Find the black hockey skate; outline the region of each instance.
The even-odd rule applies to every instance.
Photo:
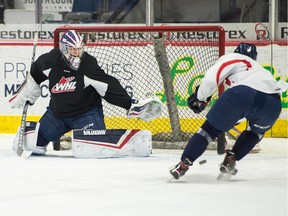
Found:
[[[173,177],[177,180],[184,175],[188,170],[190,165],[191,166],[193,164],[190,160],[186,158],[184,161],[180,161],[174,168],[170,169],[170,172]]]
[[[226,155],[223,162],[220,165],[220,173],[218,177],[216,178],[219,180],[226,180],[230,178],[231,178],[232,175],[237,175],[235,174],[239,171],[235,168],[236,166],[235,153],[231,150],[227,150],[226,153]]]

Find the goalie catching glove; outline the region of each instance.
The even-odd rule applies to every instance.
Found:
[[[150,121],[160,116],[162,111],[162,103],[160,99],[155,95],[154,94],[150,94],[148,98],[139,101],[135,100],[133,101],[131,106],[127,114],[129,119],[130,118],[139,118],[145,121]]]
[[[22,108],[26,102],[27,100],[31,105],[34,104],[38,97],[40,97],[41,93],[41,89],[39,85],[38,85],[30,74],[28,74],[25,81],[22,84],[15,94],[12,97],[9,101],[10,104],[12,108]]]
[[[206,101],[201,101],[197,98],[197,94],[199,87],[200,86],[197,86],[195,92],[190,95],[187,101],[188,106],[193,112],[197,114],[202,112],[206,107],[210,100],[211,100],[212,96],[208,97]]]

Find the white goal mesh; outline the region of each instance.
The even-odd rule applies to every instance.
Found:
[[[84,37],[86,45],[85,50],[96,57],[99,64],[107,73],[116,77],[131,96],[138,99],[144,98],[147,92],[152,92],[158,96],[162,101],[164,105],[163,112],[159,118],[150,122],[146,122],[136,119],[128,119],[126,116],[126,111],[103,101],[105,116],[105,122],[108,129],[150,129],[153,135],[153,141],[158,140],[166,142],[175,141],[185,141],[193,133],[198,129],[205,119],[205,112],[197,115],[192,112],[188,107],[186,101],[188,97],[195,89],[206,70],[215,63],[219,56],[224,54],[225,35],[223,27],[217,26],[155,26],[151,27],[139,26],[128,26],[124,27],[114,26],[67,26],[57,28],[54,33],[54,46],[59,48],[59,40],[64,32],[70,29],[76,30]],[[214,97],[211,101],[210,106],[215,101],[216,93]]]

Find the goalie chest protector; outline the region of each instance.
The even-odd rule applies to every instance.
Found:
[[[129,130],[123,129],[101,130],[91,130],[93,129],[84,130],[73,130],[72,141],[72,145],[73,153],[74,157],[83,158],[95,158],[118,157],[131,156],[146,157],[150,155],[152,150],[152,135],[151,131],[147,130]]]

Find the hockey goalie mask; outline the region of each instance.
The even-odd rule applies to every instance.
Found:
[[[244,43],[243,42],[239,44],[235,50],[234,53],[239,53],[247,56],[255,60],[257,59],[257,53],[256,46],[254,44]]]
[[[60,49],[64,57],[65,62],[67,63],[69,67],[75,70],[78,70],[79,67],[81,62],[81,58],[84,52],[84,45],[82,37],[76,32],[73,30],[69,30],[68,32],[64,33],[61,39],[60,44]]]

